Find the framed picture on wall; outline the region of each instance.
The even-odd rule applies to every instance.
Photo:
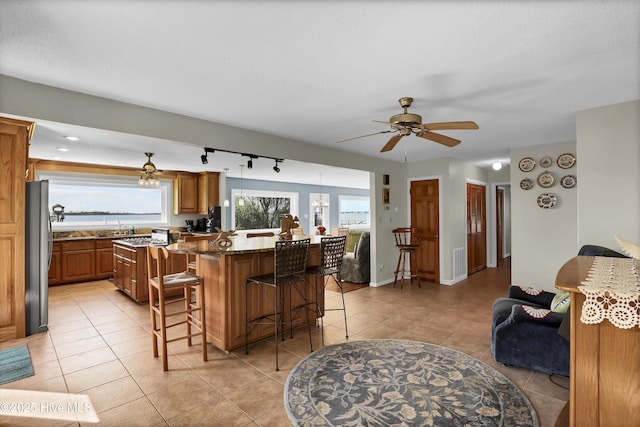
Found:
[[[390,203],[390,189],[388,188],[383,188],[382,191],[382,197],[383,205],[389,205]]]

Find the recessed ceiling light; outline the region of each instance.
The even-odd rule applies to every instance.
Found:
[[[57,147],[56,149],[59,151],[64,152],[68,152],[69,150],[68,148],[64,147]]]
[[[64,137],[68,140],[73,141],[78,141],[79,139],[78,137],[70,136],[69,136]]]
[[[492,168],[497,171],[502,169],[503,166],[501,162],[497,161],[496,161],[492,164]]]

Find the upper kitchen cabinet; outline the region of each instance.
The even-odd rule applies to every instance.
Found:
[[[190,173],[182,172],[178,172],[174,181],[174,214],[208,214],[208,206],[219,206],[219,173],[215,172]]]
[[[208,214],[208,210],[209,206],[219,206],[219,173],[215,172],[204,172],[199,174],[198,185],[198,214]]]
[[[11,340],[24,337],[26,333],[25,316],[25,216],[26,202],[25,198],[28,146],[35,124],[30,122],[0,117],[0,272],[0,338],[0,342]]]

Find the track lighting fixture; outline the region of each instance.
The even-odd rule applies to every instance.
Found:
[[[247,168],[252,170],[253,166],[253,160],[261,158],[271,159],[275,161],[275,165],[272,169],[277,173],[281,172],[278,164],[284,162],[284,159],[270,156],[266,156],[253,154],[249,153],[238,152],[230,150],[209,148],[210,147],[204,147],[204,153],[201,158],[203,164],[207,164],[207,153],[213,153],[217,151],[229,153],[236,154],[240,155],[244,157],[248,157]]]

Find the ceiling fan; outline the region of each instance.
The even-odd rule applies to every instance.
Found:
[[[385,145],[380,151],[385,152],[392,150],[395,147],[402,137],[411,135],[412,133],[419,137],[426,139],[451,147],[458,145],[462,141],[441,134],[432,132],[434,130],[464,130],[479,129],[478,125],[472,121],[445,122],[433,123],[422,123],[422,118],[419,114],[408,113],[407,109],[411,106],[414,98],[408,97],[403,97],[398,101],[404,110],[402,114],[393,115],[388,122],[375,120],[374,122],[381,123],[389,125],[392,129],[338,141],[338,143],[349,141],[379,134],[397,132]]]
[[[162,172],[158,171],[155,165],[151,162],[151,158],[154,153],[145,152],[145,154],[147,157],[147,162],[143,166],[141,170],[139,171],[142,175],[139,180],[139,185],[150,186],[155,186],[159,185],[159,180],[156,175],[162,174]]]

